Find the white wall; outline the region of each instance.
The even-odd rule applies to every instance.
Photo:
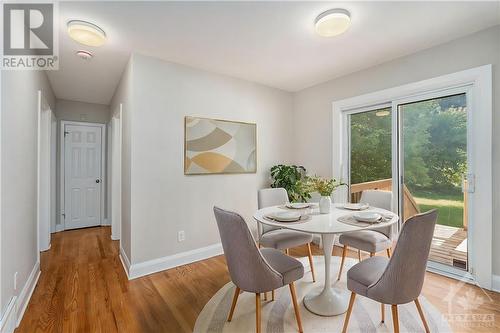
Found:
[[[133,86],[132,106],[126,114],[131,120],[133,126],[129,134],[131,141],[131,235],[132,245],[131,260],[133,264],[215,244],[220,241],[212,209],[214,205],[240,212],[253,228],[255,225],[251,217],[257,206],[257,190],[268,185],[270,167],[277,163],[286,163],[292,161],[292,97],[290,93],[256,84],[179,65],[139,55],[133,55]],[[257,123],[258,143],[258,169],[256,174],[186,176],[183,169],[184,147],[184,117],[189,115],[208,117]],[[180,243],[176,240],[178,230],[185,230],[186,240]]]
[[[2,71],[1,126],[1,232],[1,308],[2,315],[11,297],[18,295],[24,287],[30,274],[36,266],[38,253],[37,246],[37,127],[38,101],[38,90],[42,90],[44,96],[53,110],[55,104],[54,95],[47,79],[46,73],[39,71]],[[18,271],[17,290],[14,290],[14,273]]]
[[[122,104],[122,150],[121,155],[122,159],[121,190],[122,201],[121,206],[120,247],[127,257],[126,262],[131,258],[132,245],[131,238],[131,147],[132,133],[131,135],[132,85],[133,63],[134,56],[132,56],[128,63],[112,99],[110,107],[113,116],[116,116],[120,109],[118,105]]]
[[[297,149],[294,162],[299,163],[323,176],[332,176],[332,152],[333,148],[332,127],[332,102],[346,98],[360,95],[463,70],[487,64],[493,64],[493,169],[494,186],[493,191],[493,216],[499,216],[500,211],[500,56],[500,25],[478,33],[401,58],[312,87],[294,95],[294,111],[295,145]],[[500,219],[496,218],[494,222],[494,254],[500,253]],[[500,275],[500,255],[493,255],[493,270],[495,274]]]
[[[110,110],[108,105],[80,102],[61,99],[57,99],[54,111],[57,119],[57,169],[57,201],[57,213],[56,228],[59,228],[62,222],[60,202],[60,180],[60,163],[61,153],[60,149],[61,145],[61,131],[60,129],[62,120],[71,121],[78,121],[98,123],[108,123],[110,118]],[[107,200],[108,202],[107,193],[108,193],[106,184],[108,180],[105,178],[103,185],[103,194],[105,198],[104,213],[104,217],[108,219]],[[105,149],[107,149],[107,144],[105,139]]]

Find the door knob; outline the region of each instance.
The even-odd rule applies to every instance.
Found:
[[[96,183],[100,183],[100,179],[96,179]]]

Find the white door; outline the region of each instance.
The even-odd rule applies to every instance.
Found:
[[[102,128],[99,126],[85,125],[65,125],[65,150],[64,154],[65,168],[65,194],[64,207],[65,230],[101,225],[101,193],[102,183],[101,178],[102,144]]]

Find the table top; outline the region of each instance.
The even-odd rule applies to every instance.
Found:
[[[332,206],[329,214],[320,214],[319,209],[317,205],[311,209],[305,210],[300,210],[311,217],[303,221],[295,222],[279,222],[266,219],[265,216],[276,211],[290,210],[281,206],[276,206],[268,207],[258,210],[253,216],[255,220],[266,225],[315,234],[335,234],[344,233],[362,230],[368,230],[386,226],[396,223],[400,219],[397,215],[389,211],[383,209],[371,207],[363,211],[366,212],[378,212],[386,216],[393,216],[389,221],[364,226],[352,225],[337,221],[339,217],[355,213],[354,211],[343,208],[343,204],[336,204]]]

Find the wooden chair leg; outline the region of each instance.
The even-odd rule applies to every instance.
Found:
[[[285,254],[288,255],[289,255],[289,249],[285,249]]]
[[[232,319],[235,308],[240,292],[240,288],[238,287],[236,287],[232,302],[232,303],[229,315],[227,320],[229,323]]]
[[[295,313],[297,323],[299,331],[301,333],[303,332],[300,314],[299,307],[297,300],[295,288],[294,284],[293,282],[289,284],[289,286],[291,295]]]
[[[418,311],[421,319],[423,323],[426,333],[429,333],[430,331],[427,322],[425,318],[424,313],[418,300],[419,299],[415,299],[414,301]]]
[[[342,333],[346,333],[349,321],[352,311],[356,295],[354,292],[352,292],[350,298],[349,304],[344,322]]]
[[[340,265],[339,272],[337,280],[340,280],[344,264],[345,259],[347,252],[347,245],[344,245],[342,253],[342,256]]]
[[[370,257],[372,257],[376,254],[374,252],[370,252]]]
[[[399,333],[399,327],[398,310],[397,305],[393,305],[395,304],[391,305],[392,315],[394,329],[394,333]]]
[[[276,300],[275,299],[275,290],[272,290],[272,301]]]
[[[358,250],[358,259],[360,263],[361,261],[361,252],[362,251]]]
[[[389,258],[391,258],[391,250],[389,247],[388,249],[386,249],[388,259]]]
[[[311,270],[311,273],[312,277],[314,283],[315,281],[315,275],[313,261],[311,247],[310,243],[307,244],[308,250],[308,254],[309,262]]]
[[[264,301],[267,301],[267,292],[264,292]]]
[[[261,306],[260,293],[256,293],[256,332],[259,333],[261,332]]]
[[[381,304],[381,323],[384,323],[385,321],[385,306],[382,302]]]

